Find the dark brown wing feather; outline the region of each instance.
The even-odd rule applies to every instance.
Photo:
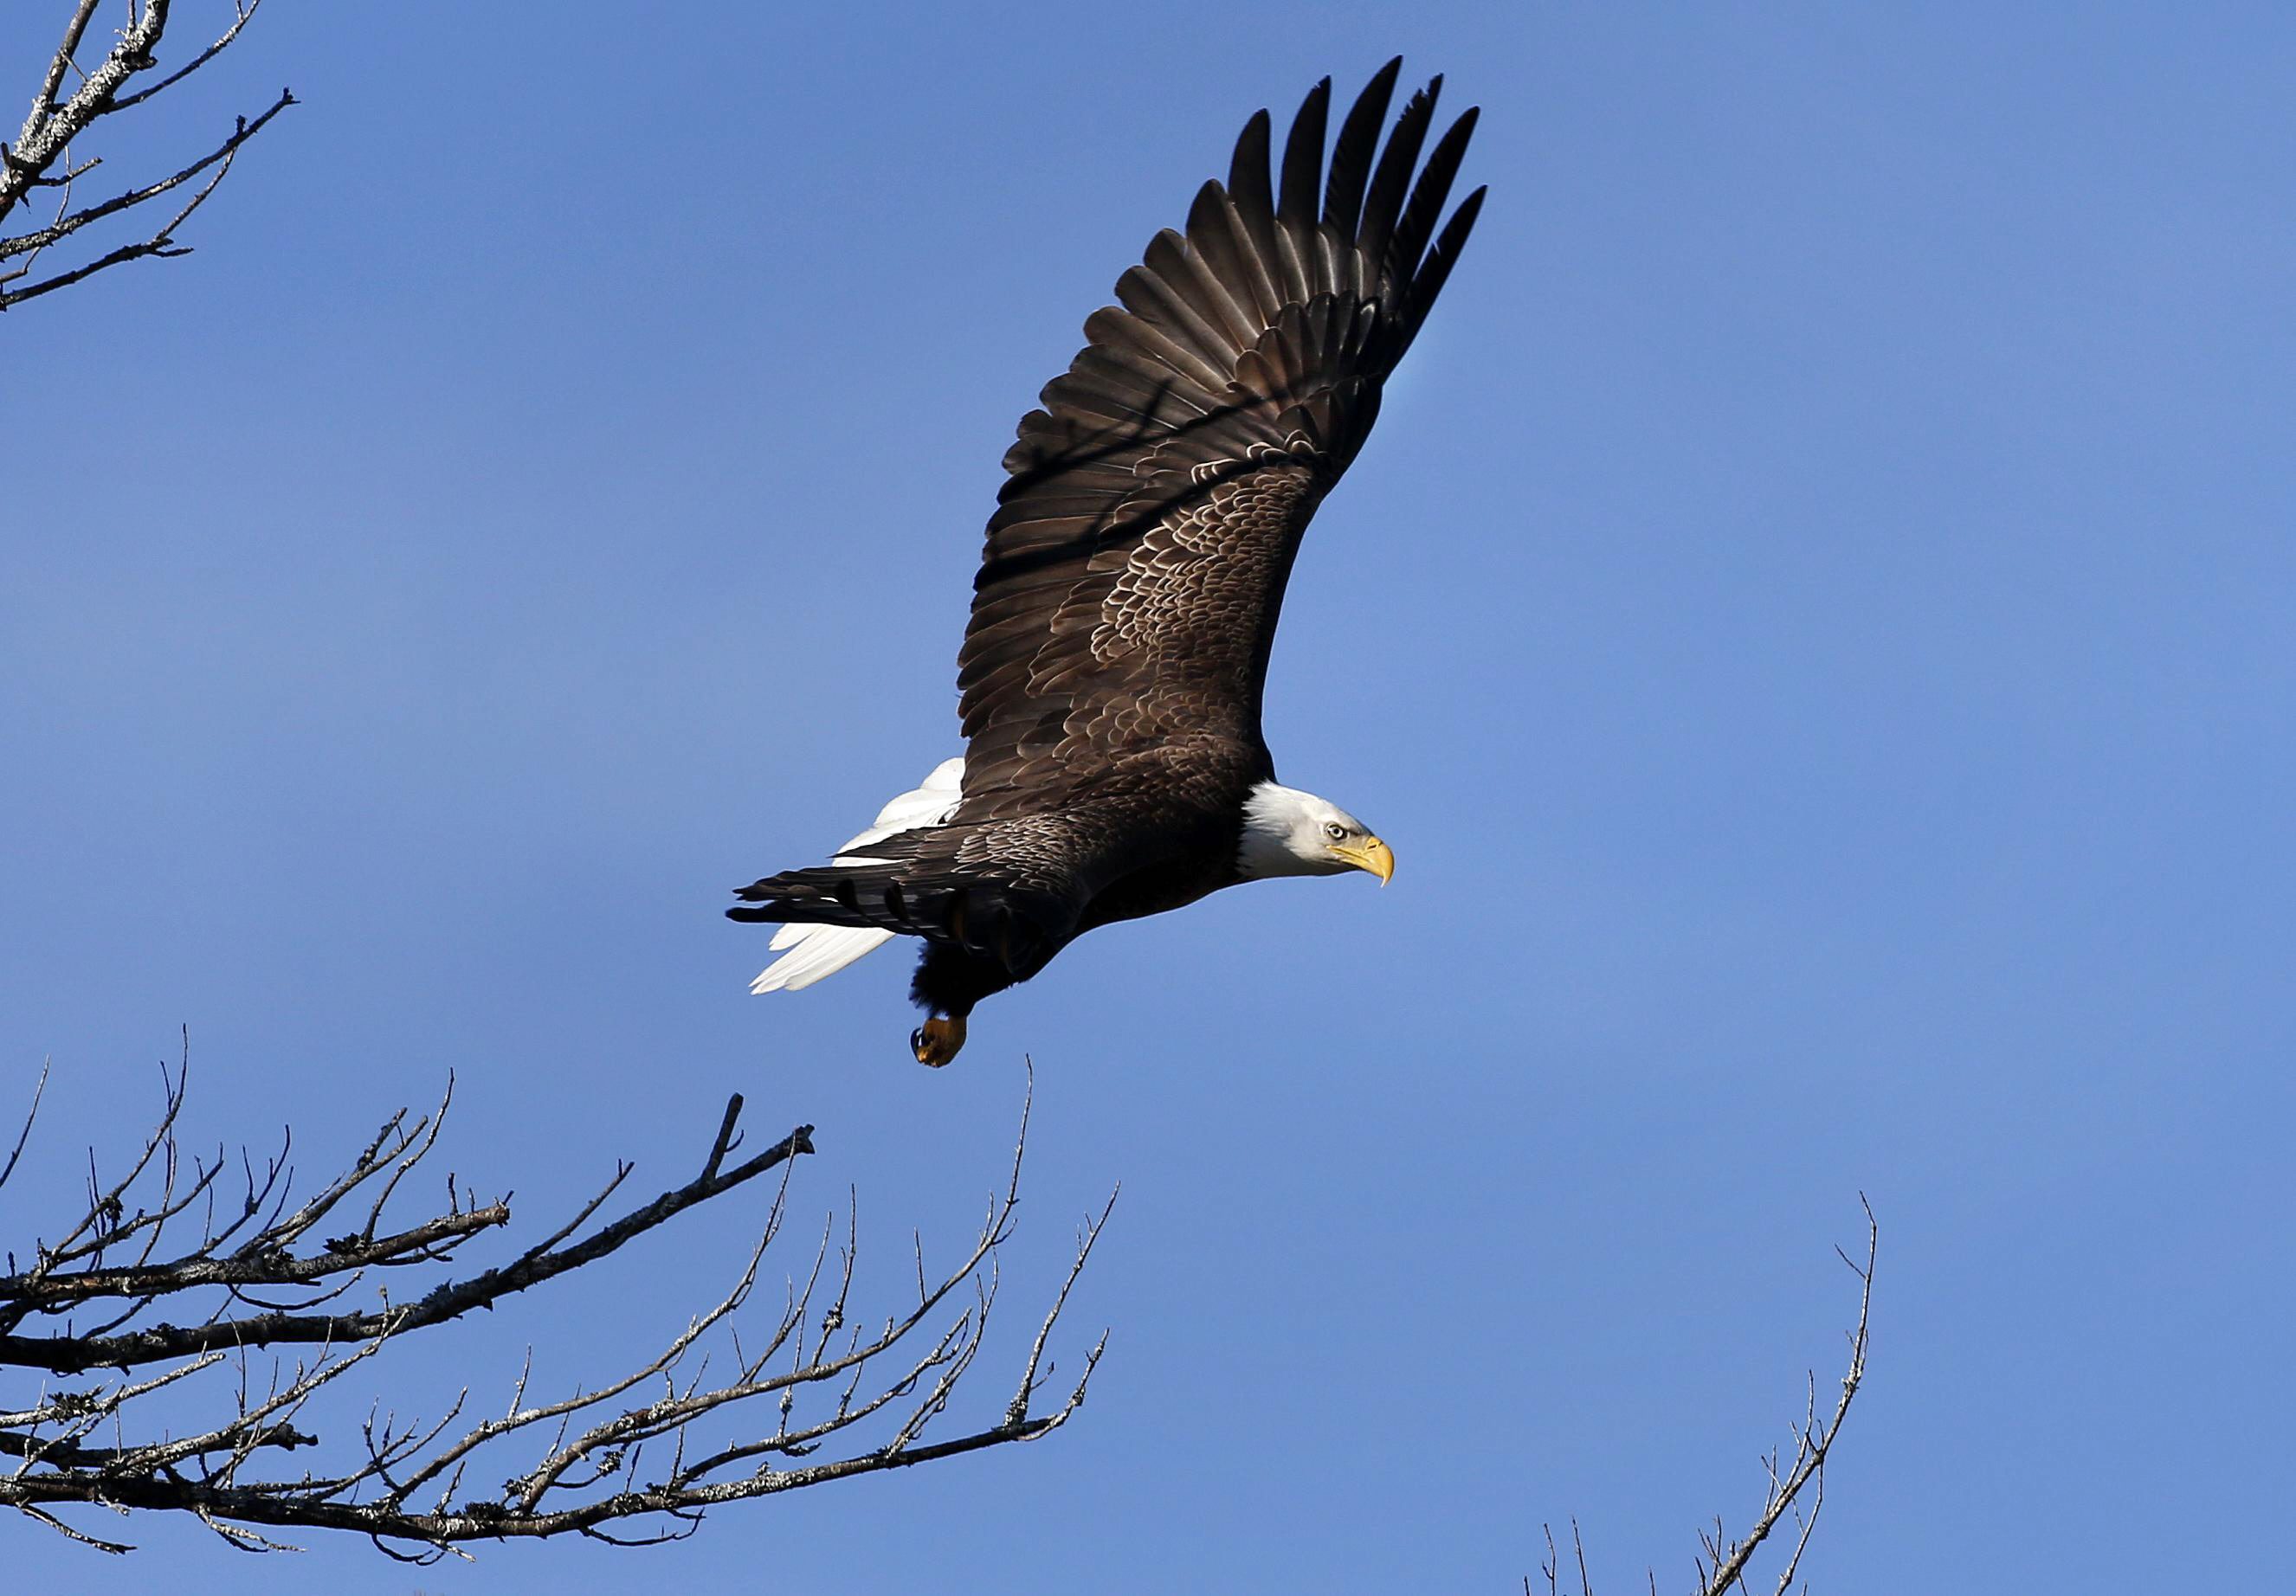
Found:
[[[1259,728],[1262,683],[1290,567],[1308,520],[1358,450],[1376,417],[1382,386],[1415,335],[1474,220],[1483,191],[1469,195],[1428,248],[1476,117],[1472,110],[1450,127],[1412,182],[1441,79],[1410,97],[1382,154],[1378,134],[1401,63],[1382,68],[1344,118],[1326,176],[1321,170],[1330,82],[1310,91],[1285,143],[1279,183],[1270,181],[1270,124],[1264,110],[1245,125],[1226,184],[1207,183],[1192,206],[1185,234],[1164,231],[1116,287],[1120,304],[1089,317],[1086,346],[1021,424],[980,574],[959,668],[963,728],[970,741],[959,824],[1064,807],[1149,757],[1194,746],[1227,768],[1267,765]]]

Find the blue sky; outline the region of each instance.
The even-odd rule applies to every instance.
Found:
[[[0,330],[12,468],[0,513],[0,1096],[54,1060],[42,1159],[0,1198],[12,1236],[53,1224],[88,1142],[127,1142],[188,1024],[199,1137],[262,1142],[291,1121],[308,1170],[458,1076],[447,1156],[539,1234],[623,1157],[644,1183],[683,1179],[734,1090],[760,1129],[816,1123],[800,1213],[859,1201],[874,1284],[898,1290],[909,1228],[955,1248],[999,1172],[1032,1054],[1038,1115],[1008,1305],[1052,1289],[1077,1217],[1125,1187],[1061,1347],[1112,1330],[1091,1404],[1054,1441],[719,1513],[694,1542],[644,1554],[531,1545],[417,1574],[351,1543],[252,1560],[180,1526],[131,1525],[144,1555],[105,1561],[25,1522],[0,1539],[25,1588],[188,1592],[782,1588],[809,1592],[1518,1589],[1548,1521],[1581,1520],[1600,1586],[1685,1588],[1697,1526],[1759,1505],[1758,1455],[1841,1363],[1864,1190],[1884,1227],[1871,1367],[1806,1569],[1816,1589],[2261,1588],[2280,1577],[2289,1464],[2288,970],[2296,239],[2291,16],[2280,7],[1208,6],[792,13],[576,4],[554,9],[268,7],[234,53],[104,151],[124,172],[291,84],[305,101],[252,146],[177,263],[131,268],[11,314]],[[1493,189],[1474,242],[1300,558],[1268,693],[1279,768],[1374,822],[1399,854],[1397,881],[1283,882],[1094,937],[980,1015],[955,1068],[909,1061],[905,952],[791,997],[750,998],[766,935],[719,918],[726,888],[818,855],[947,753],[965,590],[1012,427],[1156,227],[1176,224],[1247,115],[1401,53],[1485,113],[1465,176]],[[505,1387],[530,1340],[562,1387],[614,1372],[677,1329],[735,1267],[758,1207],[736,1202],[537,1299],[404,1348],[378,1374],[404,1405]],[[15,7],[0,38],[11,94],[29,86],[64,7]],[[993,1346],[964,1418],[993,1418],[1024,1344]]]

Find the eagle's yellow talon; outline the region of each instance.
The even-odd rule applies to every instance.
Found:
[[[939,1068],[952,1061],[962,1048],[966,1038],[966,1020],[963,1016],[936,1016],[928,1019],[912,1035],[912,1047],[917,1061],[929,1067]]]

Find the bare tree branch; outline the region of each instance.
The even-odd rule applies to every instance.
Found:
[[[1841,1255],[1860,1281],[1859,1313],[1851,1338],[1848,1363],[1831,1419],[1819,1422],[1814,1373],[1810,1376],[1804,1419],[1793,1428],[1793,1461],[1782,1470],[1775,1450],[1765,1461],[1769,1483],[1764,1509],[1744,1537],[1735,1541],[1726,1540],[1718,1525],[1710,1535],[1702,1535],[1703,1556],[1697,1560],[1703,1582],[1701,1596],[1726,1596],[1734,1585],[1742,1585],[1743,1573],[1755,1551],[1792,1512],[1800,1518],[1800,1534],[1775,1588],[1781,1596],[1791,1588],[1822,1505],[1825,1462],[1864,1378],[1874,1262],[1878,1247],[1878,1227],[1870,1205],[1861,1192],[1860,1200],[1868,1225],[1868,1245],[1862,1266],[1845,1253]],[[1806,1515],[1799,1505],[1806,1490],[1810,1494]]]
[[[591,1230],[591,1221],[632,1173],[624,1163],[571,1220],[503,1265],[445,1281],[403,1303],[381,1288],[383,1270],[444,1265],[473,1240],[510,1224],[507,1200],[479,1201],[449,1174],[445,1210],[407,1224],[383,1223],[401,1183],[433,1152],[453,1091],[430,1115],[393,1114],[346,1168],[291,1209],[285,1156],[239,1162],[242,1191],[216,1212],[224,1156],[185,1159],[177,1140],[189,1071],[164,1068],[161,1119],[119,1180],[102,1180],[92,1154],[85,1212],[0,1281],[0,1366],[72,1375],[118,1371],[82,1387],[44,1380],[0,1416],[0,1502],[87,1546],[124,1552],[126,1543],[85,1533],[60,1515],[76,1504],[191,1513],[242,1551],[280,1548],[253,1527],[360,1533],[395,1557],[430,1561],[465,1542],[575,1534],[628,1544],[689,1535],[708,1507],[1039,1438],[1062,1426],[1082,1403],[1106,1338],[1092,1346],[1065,1398],[1039,1410],[1047,1344],[1109,1211],[1086,1223],[1068,1275],[1035,1330],[1015,1395],[996,1421],[947,1438],[928,1439],[984,1346],[997,1290],[996,1254],[1012,1232],[1026,1139],[1026,1106],[1010,1174],[955,1266],[925,1273],[916,1299],[867,1330],[849,1317],[859,1228],[850,1214],[832,1269],[833,1226],[752,1342],[738,1328],[781,1227],[797,1156],[813,1152],[809,1125],[739,1161],[741,1097],[731,1099],[694,1177]],[[633,1371],[557,1400],[529,1403],[524,1372],[496,1417],[463,1420],[468,1391],[427,1423],[370,1412],[351,1447],[323,1445],[314,1400],[402,1338],[604,1258],[684,1212],[775,1171],[779,1183],[760,1234],[727,1291]],[[236,1384],[218,1419],[165,1430],[150,1399],[173,1387],[171,1415],[227,1371]],[[320,1221],[368,1186],[377,1191],[356,1232],[313,1243]],[[465,1493],[471,1467],[524,1452],[495,1489]],[[264,1460],[309,1448],[327,1461],[293,1475],[266,1473]],[[315,1314],[313,1306],[358,1289],[374,1292],[374,1305]],[[115,1305],[92,1330],[70,1318],[97,1305]],[[17,1334],[28,1320],[62,1318],[55,1334]],[[284,1305],[250,1296],[250,1287],[288,1293]],[[189,1322],[148,1322],[163,1307]]]
[[[1865,1375],[1874,1271],[1878,1247],[1878,1226],[1870,1204],[1861,1193],[1860,1201],[1867,1224],[1867,1247],[1862,1265],[1838,1248],[1837,1253],[1860,1281],[1858,1315],[1850,1337],[1848,1363],[1831,1416],[1820,1421],[1814,1372],[1808,1376],[1804,1417],[1792,1428],[1793,1451],[1790,1463],[1775,1449],[1762,1460],[1768,1481],[1763,1510],[1742,1538],[1726,1536],[1719,1519],[1700,1535],[1701,1551],[1694,1560],[1701,1596],[1728,1596],[1733,1590],[1747,1593],[1746,1574],[1754,1554],[1790,1517],[1797,1524],[1794,1542],[1773,1588],[1774,1596],[1784,1596],[1792,1588],[1810,1541],[1824,1499],[1825,1465]],[[1562,1596],[1562,1563],[1550,1525],[1546,1527],[1546,1554],[1539,1567],[1550,1596]],[[1579,1596],[1594,1596],[1578,1525],[1574,1518],[1570,1526]],[[1525,1596],[1532,1596],[1531,1581],[1524,1578]],[[1655,1574],[1649,1583],[1655,1596]]]
[[[83,70],[78,60],[97,0],[78,0],[14,145],[0,143],[0,224],[41,187],[60,192],[54,215],[42,226],[0,239],[0,261],[21,260],[0,274],[0,312],[135,258],[173,257],[191,252],[174,235],[226,176],[240,148],[296,100],[286,89],[259,115],[238,117],[234,132],[171,176],[125,189],[108,200],[74,209],[73,183],[100,164],[100,158],[74,163],[73,142],[104,117],[142,105],[206,65],[237,40],[262,0],[234,0],[234,20],[219,37],[179,69],[133,92],[125,92],[131,80],[159,67],[159,52],[171,17],[170,0],[132,1],[113,46],[93,70]],[[208,180],[161,225],[145,235],[20,288],[43,252],[90,226],[144,204],[205,174]],[[78,86],[62,99],[67,78],[76,77]]]

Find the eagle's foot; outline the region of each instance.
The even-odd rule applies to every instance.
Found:
[[[952,1061],[962,1048],[966,1038],[966,1021],[964,1016],[933,1015],[911,1035],[912,1046],[916,1060],[929,1067],[939,1068]]]

